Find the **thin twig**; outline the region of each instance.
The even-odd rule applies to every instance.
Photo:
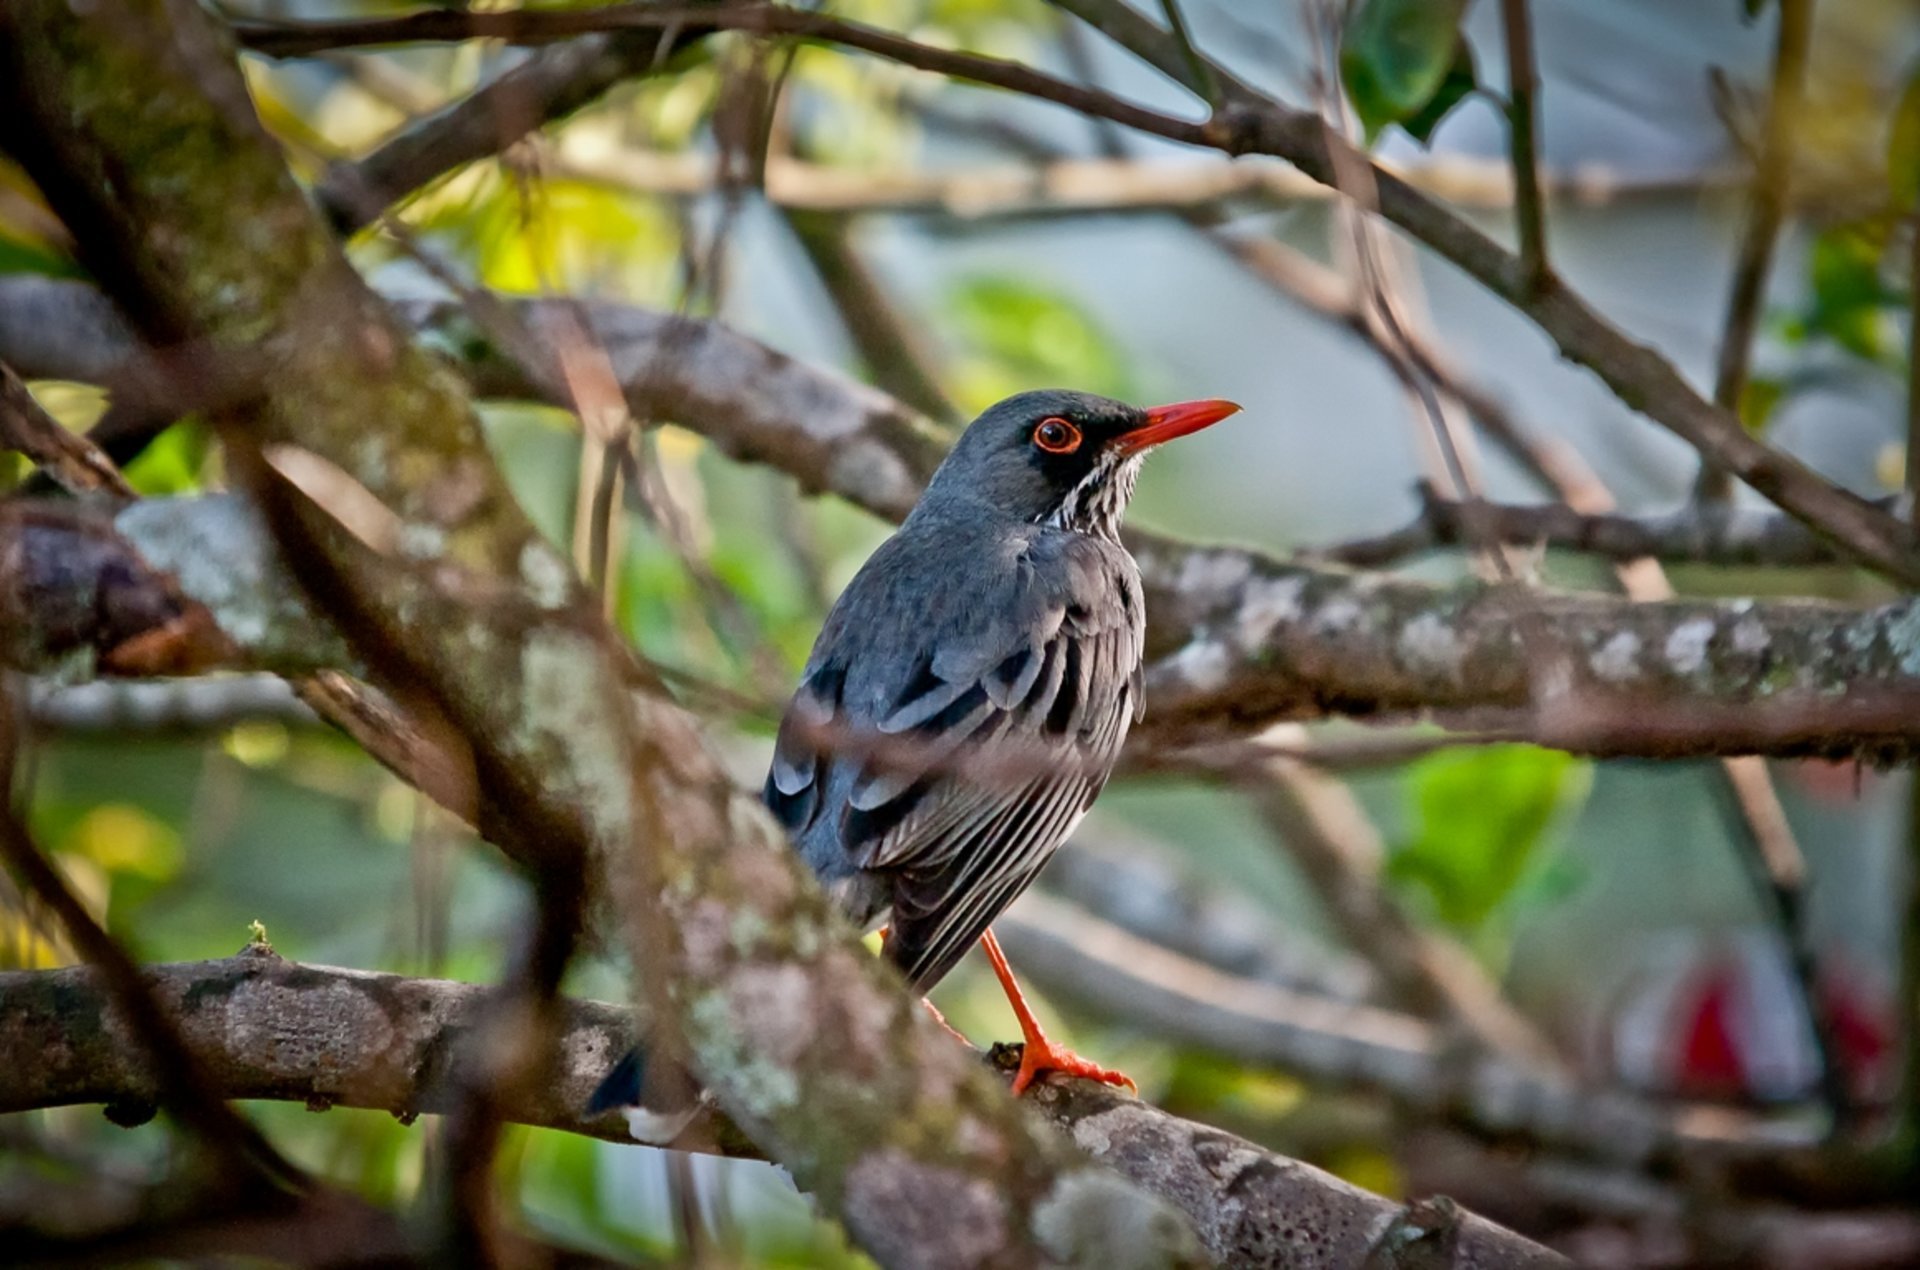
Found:
[[[1211,107],[1218,109],[1222,102],[1220,88],[1209,62],[1197,50],[1183,16],[1178,0],[1159,0],[1173,37],[1178,43],[1186,59],[1190,77],[1186,84],[1205,99]]]
[[[1733,567],[1806,568],[1840,563],[1831,546],[1808,531],[1803,524],[1776,511],[1720,505],[1693,505],[1664,515],[1636,517],[1610,513],[1581,513],[1565,502],[1528,505],[1481,503],[1476,511],[1501,543],[1573,551],[1625,564],[1644,559]],[[1410,523],[1390,533],[1298,553],[1301,560],[1335,562],[1359,568],[1385,567],[1430,550],[1470,545],[1462,503],[1442,497],[1428,482],[1419,484],[1421,508]]]
[[[1794,130],[1802,109],[1813,15],[1813,0],[1778,0],[1778,31],[1764,132],[1752,176],[1749,205],[1732,282],[1716,368],[1714,403],[1737,415],[1748,380],[1753,346],[1770,267],[1786,206]],[[1703,456],[1695,494],[1703,501],[1726,501],[1732,494],[1731,474]]]
[[[1535,96],[1538,84],[1528,0],[1501,0],[1509,78],[1508,113],[1522,284],[1530,294],[1538,295],[1550,281],[1550,266],[1547,253],[1537,141],[1538,111]]]

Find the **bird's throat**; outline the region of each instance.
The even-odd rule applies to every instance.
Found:
[[[1053,528],[1079,532],[1118,543],[1122,519],[1134,492],[1143,456],[1139,454],[1124,455],[1111,450],[1070,490],[1056,507],[1040,518],[1039,522]]]

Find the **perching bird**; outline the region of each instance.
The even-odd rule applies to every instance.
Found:
[[[924,994],[980,941],[1010,999],[1026,1040],[1014,1092],[1048,1070],[1125,1081],[1048,1040],[1027,1006],[988,927],[1031,883],[1095,801],[1140,710],[1144,612],[1138,569],[1118,535],[1146,451],[1234,414],[1234,403],[1209,399],[1146,409],[1074,391],[1035,391],[1002,400],[969,425],[900,529],[867,561],[832,608],[780,728],[763,798],[835,902],[862,929],[886,928],[882,950]],[[625,1062],[595,1098],[596,1109],[637,1102],[638,1071]]]

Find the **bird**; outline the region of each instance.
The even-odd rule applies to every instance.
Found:
[[[777,733],[762,799],[839,910],[865,932],[881,930],[881,953],[922,997],[979,942],[1009,1000],[1024,1037],[1015,1095],[1049,1071],[1131,1086],[1127,1078],[1075,1054],[1046,1035],[1015,980],[990,925],[1032,882],[1094,804],[1141,712],[1145,609],[1139,569],[1119,534],[1146,453],[1240,411],[1237,404],[1213,398],[1145,408],[1074,390],[1038,390],[1011,396],[983,412],[964,430],[897,531],[872,554],[831,607]],[[640,1080],[638,1055],[629,1055],[602,1084],[590,1111],[635,1104]]]

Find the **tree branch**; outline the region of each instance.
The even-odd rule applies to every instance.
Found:
[[[1537,140],[1538,112],[1535,97],[1538,85],[1528,0],[1502,0],[1503,27],[1509,74],[1508,111],[1511,163],[1519,244],[1518,256],[1523,285],[1532,294],[1545,288],[1550,267],[1547,253]]]
[[[1132,540],[1149,586],[1151,673],[1147,737],[1259,727],[1284,718],[1555,707],[1543,721],[1557,743],[1591,753],[1681,756],[1750,753],[1894,759],[1920,742],[1920,604],[1904,601],[1862,611],[1810,601],[1628,601],[1547,593],[1529,599],[1549,647],[1566,653],[1575,697],[1556,703],[1534,701],[1504,595],[1471,582],[1448,588],[1288,563],[1249,549],[1189,547],[1139,534]],[[833,492],[890,519],[904,516],[943,452],[938,430],[885,395],[830,371],[805,365],[713,323],[614,305],[512,301],[512,313],[537,336],[582,322],[605,350],[636,417],[670,419],[704,434],[731,457],[785,470],[810,492]],[[246,589],[222,558],[251,543],[245,534],[170,534],[171,504],[162,501],[122,514],[121,528],[158,570],[179,570],[183,587],[219,612]],[[511,360],[496,357],[456,303],[420,303],[403,309],[440,346],[461,350],[470,382],[479,394],[542,399],[549,391]],[[75,283],[0,281],[0,314],[15,300],[50,324],[98,329],[97,296]],[[311,617],[241,627],[257,638],[315,637]],[[266,666],[282,655],[311,670],[313,649],[249,647]]]
[[[1736,567],[1806,568],[1836,564],[1840,559],[1831,547],[1796,520],[1771,510],[1717,505],[1689,507],[1659,516],[1583,513],[1564,503],[1529,505],[1478,504],[1471,517],[1463,502],[1443,498],[1428,484],[1419,486],[1422,510],[1410,524],[1389,534],[1301,552],[1301,558],[1367,569],[1388,566],[1432,549],[1476,546],[1468,537],[1468,520],[1487,527],[1501,543],[1580,552],[1620,563],[1649,558],[1664,562]]]
[[[481,986],[297,964],[256,947],[228,960],[149,967],[145,977],[224,1096],[382,1109],[404,1118],[444,1111],[463,1051],[457,1039],[479,1018],[489,992]],[[1178,1203],[1216,1260],[1238,1266],[1351,1267],[1396,1214],[1396,1204],[1227,1134],[1186,1121],[1085,1081],[1049,1083],[1030,1104],[1085,1150],[1135,1184]],[[128,1038],[123,1020],[91,970],[76,969],[0,975],[0,1111],[107,1101],[134,1103],[153,1097],[152,1074]],[[615,1114],[586,1121],[580,1114],[595,1083],[633,1037],[631,1010],[620,1006],[572,1000],[563,1004],[558,1063],[551,1084],[522,1090],[504,1112],[512,1121],[616,1140],[626,1140],[625,1126]],[[1459,1230],[1463,1263],[1490,1266],[1560,1266],[1562,1259],[1476,1217],[1464,1216]],[[690,1149],[752,1154],[750,1143],[722,1120],[701,1122],[684,1145]],[[1120,1217],[1115,1238],[1140,1238],[1146,1213]]]
[[[1813,0],[1779,0],[1775,55],[1764,129],[1749,188],[1749,203],[1729,295],[1716,368],[1714,404],[1737,415],[1749,376],[1749,369],[1770,267],[1786,208],[1795,127],[1802,112],[1813,17]],[[1725,502],[1733,492],[1727,473],[1710,462],[1703,462],[1695,491],[1704,502]]]
[[[542,49],[482,87],[439,110],[405,125],[360,159],[333,164],[314,192],[336,229],[348,234],[371,223],[387,208],[464,164],[499,154],[520,137],[591,104],[620,82],[659,71],[673,54],[710,33],[710,29],[691,21],[672,28],[591,35],[565,45]]]

